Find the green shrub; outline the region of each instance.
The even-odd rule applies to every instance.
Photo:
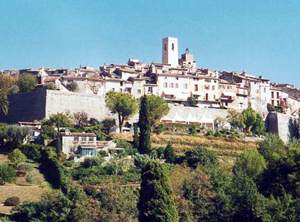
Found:
[[[18,169],[18,170],[28,172],[32,171],[34,169],[34,165],[29,163],[21,163],[23,164],[19,164]]]
[[[154,127],[153,132],[154,133],[159,134],[165,131],[166,131],[166,127],[162,124],[158,124],[160,125]]]
[[[14,181],[16,177],[16,170],[11,166],[5,163],[4,164],[0,164],[0,179],[1,183],[10,182]]]
[[[33,184],[40,185],[43,181],[43,180],[40,174],[39,174],[35,172],[31,172],[27,175],[26,180],[27,182],[31,184]]]
[[[208,166],[217,164],[218,162],[216,157],[215,154],[208,150],[203,147],[197,147],[196,149],[187,151],[185,154],[185,159],[189,166],[193,168],[195,168],[199,165]]]
[[[205,135],[208,136],[213,136],[214,134],[215,133],[211,130],[208,130]]]
[[[7,198],[4,203],[4,206],[17,206],[20,202],[20,198],[16,196],[12,196],[14,197]]]
[[[221,132],[217,130],[218,131],[215,131],[213,135],[216,137],[218,137],[222,136],[222,133]]]
[[[31,159],[35,161],[39,161],[41,157],[41,152],[42,148],[41,145],[36,144],[32,144],[31,143],[23,145],[22,145],[20,149],[27,157],[27,158]]]
[[[196,128],[193,124],[192,126],[190,126],[188,130],[190,135],[195,135],[197,132]]]
[[[84,162],[81,163],[81,166],[85,168],[89,168],[95,166],[101,166],[103,162],[103,159],[101,158],[85,158]]]
[[[17,149],[13,150],[8,156],[8,159],[16,166],[17,166],[21,163],[25,162],[27,158],[26,157],[19,149]]]
[[[167,163],[174,163],[176,159],[176,156],[174,152],[174,149],[171,144],[168,144],[166,147],[165,151],[164,149],[164,158],[165,158]]]

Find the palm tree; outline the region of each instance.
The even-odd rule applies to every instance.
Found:
[[[0,90],[0,114],[3,113],[1,114],[7,115],[9,106],[9,104],[6,92],[2,90]]]

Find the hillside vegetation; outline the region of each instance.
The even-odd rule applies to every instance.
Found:
[[[224,164],[229,167],[233,165],[235,160],[242,152],[246,150],[257,149],[258,145],[256,142],[249,142],[239,138],[230,138],[209,136],[189,135],[163,134],[152,134],[151,138],[152,146],[153,148],[166,147],[167,143],[171,143],[176,153],[179,155],[183,154],[185,151],[193,149],[199,146],[203,146],[209,150],[213,151],[219,158],[220,162]],[[125,133],[121,134],[115,133],[112,138],[126,140],[130,142],[133,140],[133,135],[129,133]]]

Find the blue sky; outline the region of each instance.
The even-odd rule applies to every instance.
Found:
[[[137,58],[145,62],[161,62],[161,39],[166,36],[175,36],[179,38],[179,48],[182,53],[187,46],[195,56],[199,66],[215,69],[242,71],[264,76],[278,82],[288,82],[300,86],[299,70],[300,64],[300,0],[186,0],[182,1],[168,0],[132,0],[128,1],[90,0],[0,0],[0,69],[38,67],[77,67],[81,65],[85,65],[97,67],[104,63],[126,63],[129,57]]]

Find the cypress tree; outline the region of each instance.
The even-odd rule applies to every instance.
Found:
[[[160,162],[152,161],[147,163],[142,172],[142,179],[140,192],[140,196],[138,204],[139,216],[139,222],[178,222],[178,213],[174,201],[168,178]]]
[[[134,133],[133,138],[133,142],[134,148],[138,149],[139,147],[139,136],[138,127],[138,123],[134,123],[133,125]]]
[[[149,122],[149,109],[148,104],[147,97],[145,94],[141,99],[139,116],[139,120],[138,124],[140,132],[139,137],[139,153],[144,154],[145,154],[149,153],[151,149],[150,136],[151,132],[151,128]]]

